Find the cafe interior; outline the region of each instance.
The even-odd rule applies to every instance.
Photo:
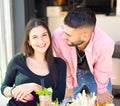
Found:
[[[114,40],[115,44],[115,47],[114,52],[112,57],[113,67],[112,65],[114,72],[115,70],[116,78],[112,80],[113,92],[113,94],[115,98],[114,102],[115,106],[119,106],[120,102],[120,33],[119,29],[120,23],[120,0],[14,0],[7,2],[6,0],[4,1],[0,1],[0,8],[1,6],[0,15],[1,13],[0,20],[1,24],[0,25],[0,72],[0,82],[1,84],[3,80],[5,75],[7,65],[12,56],[20,50],[21,45],[24,34],[25,25],[29,20],[29,19],[33,17],[42,18],[46,21],[50,29],[51,33],[53,33],[55,29],[63,24],[64,17],[65,17],[69,10],[73,9],[75,7],[79,6],[83,7],[87,7],[95,11],[97,20],[97,25],[110,35],[110,37]],[[5,106],[7,101],[10,99],[4,97],[0,94],[0,106]]]

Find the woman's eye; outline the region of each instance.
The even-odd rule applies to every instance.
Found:
[[[47,34],[43,34],[42,36],[47,36]]]
[[[47,34],[43,34],[42,37],[42,38],[46,38],[47,36]]]
[[[38,37],[36,36],[31,37],[34,39]]]

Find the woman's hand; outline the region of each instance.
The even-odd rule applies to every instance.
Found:
[[[31,101],[35,98],[34,97],[31,93],[31,92],[36,91],[41,89],[41,86],[37,84],[33,83],[25,83],[27,84],[22,84],[17,86],[12,90],[12,94],[13,96],[16,100],[17,101],[26,102]]]
[[[31,94],[27,94],[27,95],[22,98],[22,96],[20,99],[16,99],[16,101],[20,102],[18,101],[23,102],[25,103],[29,101],[33,101],[34,100],[34,96]]]

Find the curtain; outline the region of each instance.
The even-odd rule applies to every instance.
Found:
[[[13,40],[14,42],[13,37],[14,39],[13,28],[13,22],[12,18],[13,20],[12,11],[12,0],[0,0],[0,84],[4,78],[6,70],[7,65],[9,61],[13,55],[14,51],[13,44],[14,46]]]

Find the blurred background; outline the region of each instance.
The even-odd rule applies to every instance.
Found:
[[[112,80],[113,86],[113,92],[118,99],[120,95],[120,45],[120,33],[119,29],[120,23],[120,0],[0,0],[0,82],[1,84],[3,80],[5,75],[7,65],[12,56],[16,53],[20,51],[23,37],[24,35],[24,29],[26,24],[30,18],[35,17],[44,19],[48,25],[52,34],[55,29],[63,24],[63,20],[68,11],[75,7],[86,7],[90,8],[95,11],[97,19],[97,26],[101,27],[102,29],[110,35],[115,42],[115,48],[113,56],[113,70],[115,71],[116,75],[116,79]]]

